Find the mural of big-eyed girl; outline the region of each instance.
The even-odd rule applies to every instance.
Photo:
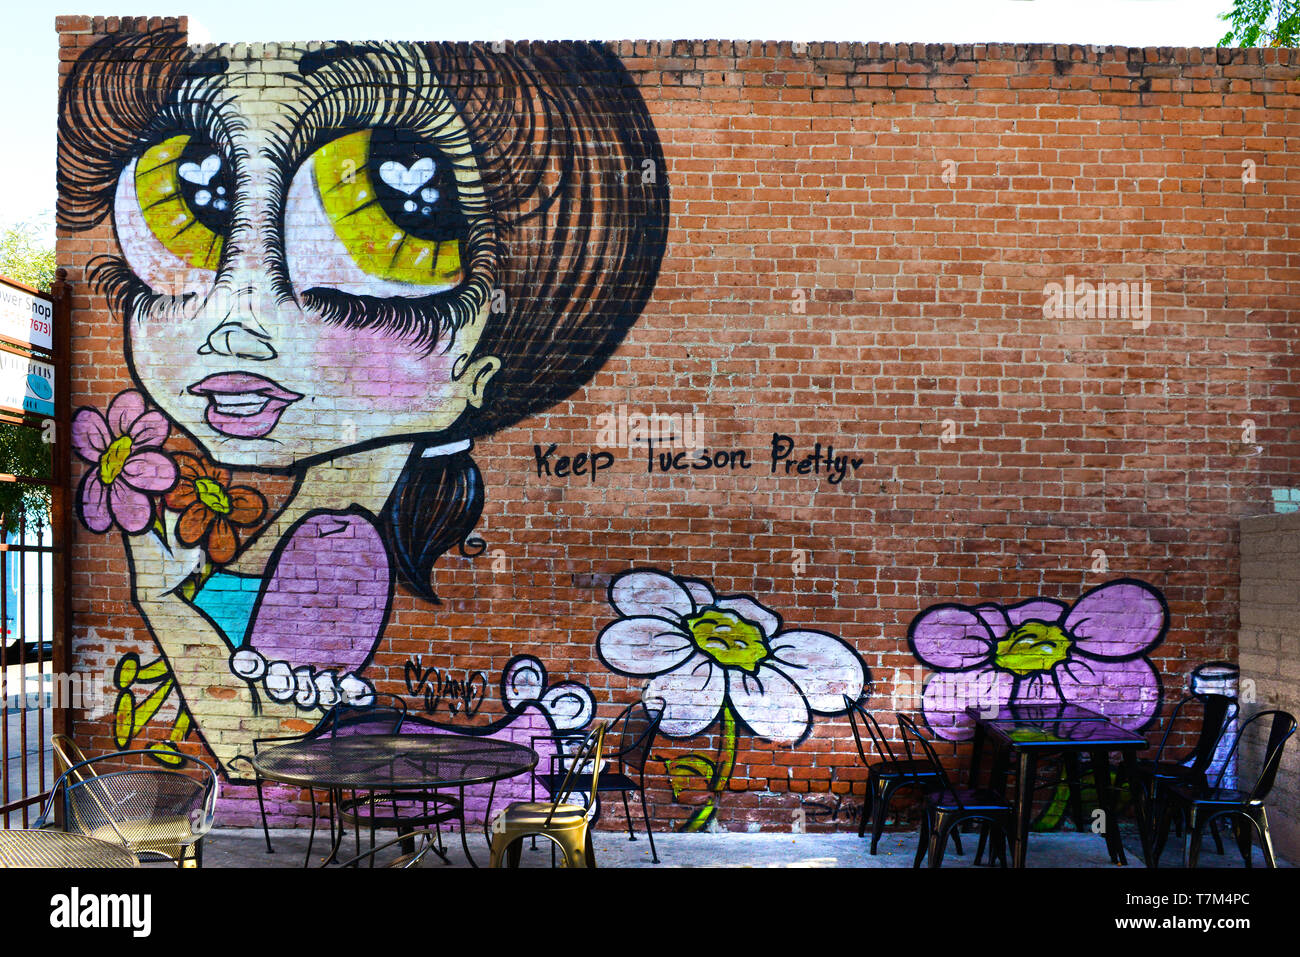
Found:
[[[133,596],[186,708],[209,749],[224,766],[288,717],[311,717],[343,697],[363,702],[374,690],[366,674],[399,586],[433,602],[432,565],[450,549],[466,547],[483,505],[483,482],[472,456],[472,442],[560,402],[585,384],[622,340],[650,295],[664,250],[669,200],[662,152],[647,110],[622,64],[599,44],[469,45],[405,43],[282,45],[268,85],[250,83],[230,47],[190,48],[177,33],[154,33],[104,38],[78,59],[61,92],[58,214],[61,227],[78,232],[111,221],[118,249],[91,262],[91,276],[123,323],[123,355],[133,383],[104,410],[79,410],[73,443],[87,470],[78,494],[79,517],[90,530],[123,534]],[[292,475],[293,493],[274,515],[256,488],[232,482],[231,469]],[[170,452],[177,434],[192,442],[196,454]]]

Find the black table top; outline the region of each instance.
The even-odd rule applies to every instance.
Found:
[[[493,738],[446,734],[393,735],[343,735],[296,742],[271,748],[254,757],[252,763],[263,778],[280,782],[327,789],[373,791],[402,790],[487,783],[529,772],[539,760],[537,753],[527,746]]]
[[[1066,704],[1022,704],[1008,706],[989,716],[974,707],[966,710],[990,736],[1013,748],[1054,750],[1107,748],[1140,750],[1148,746],[1146,739],[1111,722],[1104,716],[1076,705]]]
[[[986,724],[1049,721],[1089,721],[1108,722],[1106,716],[1078,705],[1067,703],[1020,703],[1001,706],[997,712],[991,714],[973,706],[965,709],[966,713],[971,717]]]
[[[0,833],[0,868],[139,868],[139,860],[133,852],[124,846],[83,835],[50,829],[2,829]]]

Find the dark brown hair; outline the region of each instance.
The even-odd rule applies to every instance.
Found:
[[[499,357],[502,365],[489,383],[481,409],[470,408],[436,443],[486,436],[556,404],[590,380],[637,320],[654,286],[665,248],[669,203],[667,177],[660,142],[641,95],[620,60],[599,43],[557,42],[500,45],[384,43],[330,46],[301,58],[300,71],[306,76],[344,54],[358,74],[355,88],[418,104],[420,91],[394,85],[395,64],[414,64],[448,95],[469,131],[492,234],[479,245],[489,260],[477,296],[491,295],[491,310],[474,354]],[[196,54],[177,33],[110,36],[90,48],[76,64],[61,93],[58,216],[65,229],[87,229],[109,213],[119,172],[164,123],[163,114],[187,109],[174,98],[181,84],[196,78],[203,96],[217,96],[227,63],[215,54]],[[417,446],[381,514],[381,530],[402,578],[415,592],[436,602],[430,579],[434,562],[451,547],[464,548],[482,510],[483,480],[469,452],[424,458],[425,446]],[[128,314],[134,290],[128,278],[106,271],[113,305]]]

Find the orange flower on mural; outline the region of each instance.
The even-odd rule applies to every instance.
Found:
[[[215,564],[225,564],[233,559],[238,545],[236,529],[249,527],[257,523],[266,511],[266,502],[263,496],[252,488],[231,486],[231,472],[184,453],[175,456],[179,471],[178,484],[165,498],[168,508],[182,513],[177,524],[176,534],[182,545],[193,546],[205,541],[210,560]]]

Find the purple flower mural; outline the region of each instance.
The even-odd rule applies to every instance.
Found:
[[[79,515],[90,531],[105,533],[115,524],[131,535],[146,531],[153,519],[154,509],[152,497],[167,492],[177,481],[177,468],[171,457],[158,450],[168,437],[170,428],[166,418],[157,410],[147,410],[143,396],[137,391],[127,391],[118,395],[110,405],[106,416],[91,408],[80,408],[72,422],[72,444],[78,455],[93,466],[85,475],[80,485],[77,502]]]
[[[1011,703],[1072,703],[1097,711],[1129,730],[1144,728],[1157,712],[1161,695],[1160,680],[1147,655],[1163,641],[1168,629],[1168,606],[1156,588],[1136,579],[1116,579],[1088,591],[1071,605],[1054,599],[1034,598],[1007,606],[991,602],[972,606],[948,603],[928,607],[911,622],[907,638],[914,657],[935,671],[923,690],[922,714],[933,733],[948,740],[963,740],[973,735],[973,722],[965,708],[993,710]]]

